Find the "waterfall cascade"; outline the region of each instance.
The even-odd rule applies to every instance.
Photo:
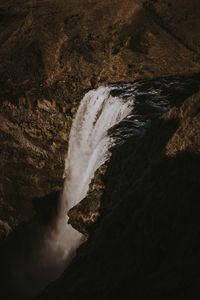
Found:
[[[115,143],[115,138],[108,135],[108,130],[128,116],[133,108],[133,103],[132,99],[125,100],[119,97],[113,97],[110,93],[112,89],[111,87],[101,87],[96,90],[89,91],[82,100],[73,123],[70,135],[68,154],[65,163],[65,173],[64,171],[65,180],[63,196],[63,201],[66,203],[68,210],[82,200],[86,195],[92,178],[96,170],[109,159],[111,154],[109,150]]]
[[[114,84],[106,85],[90,91],[84,96],[80,104],[73,122],[70,134],[68,153],[65,163],[64,175],[65,179],[63,191],[60,199],[61,205],[61,215],[58,221],[59,229],[56,234],[56,238],[58,241],[62,240],[64,256],[70,258],[70,255],[82,240],[82,235],[73,228],[67,223],[66,216],[67,211],[81,201],[87,194],[90,183],[97,169],[109,159],[111,155],[110,148],[127,140],[130,136],[141,137],[149,126],[152,120],[156,119],[169,109],[172,104],[176,105],[186,97],[187,97],[188,89],[194,79],[175,76],[170,78],[165,77],[151,80],[144,80],[119,84]]]
[[[72,125],[70,135],[68,152],[65,164],[64,176],[65,178],[64,187],[60,199],[61,204],[56,235],[56,238],[59,248],[62,243],[63,254],[62,252],[63,259],[70,259],[75,248],[80,244],[83,239],[82,234],[77,231],[68,224],[66,214],[68,210],[80,202],[87,194],[89,187],[89,185],[97,169],[109,159],[111,155],[110,148],[115,145],[115,142],[119,142],[119,140],[113,136],[109,136],[108,131],[130,114],[133,108],[134,103],[133,99],[124,99],[120,97],[111,95],[112,87],[104,86],[97,89],[89,91],[84,97],[81,102]],[[55,242],[53,238],[48,240]]]

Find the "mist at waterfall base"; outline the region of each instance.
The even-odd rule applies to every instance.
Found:
[[[199,79],[180,77],[175,76],[151,80],[145,80],[127,83],[106,85],[90,91],[82,99],[71,128],[67,158],[65,162],[64,177],[65,177],[64,186],[59,198],[59,206],[54,216],[49,224],[43,224],[34,219],[24,225],[19,226],[11,235],[7,242],[7,255],[9,263],[5,263],[7,281],[12,288],[13,299],[29,299],[38,293],[48,284],[60,275],[74,256],[77,248],[84,240],[84,236],[73,228],[68,223],[67,211],[81,201],[87,194],[91,180],[96,170],[111,157],[111,150],[130,138],[141,138],[154,119],[160,116],[169,109],[171,105],[178,105],[199,87]]]

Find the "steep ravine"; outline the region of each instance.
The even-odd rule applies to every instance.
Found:
[[[167,75],[199,74],[200,70],[200,0],[53,0],[26,1],[22,0],[3,0],[0,4],[0,298],[22,300],[23,295],[32,295],[32,290],[41,290],[52,279],[51,274],[60,274],[60,255],[46,268],[46,257],[41,256],[41,263],[45,266],[42,273],[36,266],[34,274],[19,271],[9,274],[8,264],[20,271],[22,262],[28,262],[27,267],[38,264],[38,257],[33,250],[42,244],[46,231],[51,234],[58,209],[59,193],[63,185],[63,172],[71,125],[81,99],[86,92],[105,83],[130,82],[136,79],[149,79]],[[88,241],[78,249],[78,254],[69,266],[58,280],[51,283],[37,298],[42,300],[87,299],[92,300],[145,299],[195,299],[200,297],[199,271],[200,267],[199,177],[200,161],[200,95],[196,88],[183,97],[184,103],[174,107],[159,120],[153,120],[152,125],[141,140],[135,137],[119,148],[115,149],[104,180],[106,189],[102,196],[102,183],[96,175],[90,195],[77,207],[71,211],[70,222],[82,232],[89,235]],[[88,224],[88,215],[92,217],[97,208],[100,217],[95,225]],[[27,285],[17,294],[18,282],[22,282],[33,282],[33,287]],[[9,276],[19,279],[13,285]],[[173,92],[168,94],[176,101]],[[34,275],[37,280],[38,286],[34,283]],[[91,199],[93,205],[87,205]]]

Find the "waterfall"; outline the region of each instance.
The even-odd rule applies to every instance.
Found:
[[[171,78],[171,81],[164,77],[153,80],[146,80],[117,84],[113,84],[102,86],[94,90],[89,91],[82,99],[73,122],[70,134],[68,151],[65,163],[64,175],[65,179],[60,201],[61,214],[58,220],[59,228],[56,233],[56,237],[58,244],[62,241],[63,256],[59,256],[69,260],[76,249],[83,239],[83,235],[67,224],[68,219],[67,215],[67,211],[80,202],[87,194],[90,183],[97,169],[111,157],[110,149],[117,144],[124,142],[131,136],[138,138],[142,137],[146,130],[154,119],[160,117],[164,112],[168,111],[171,105],[171,94],[176,94],[177,100],[183,98],[187,90],[187,86],[191,84],[190,79],[185,80],[178,77]]]
[[[61,254],[59,254],[60,259],[68,262],[74,254],[74,251],[84,239],[83,235],[66,222],[68,221],[67,211],[86,197],[90,183],[97,169],[109,159],[111,155],[110,148],[115,145],[116,138],[108,135],[108,130],[117,124],[130,114],[133,107],[133,103],[132,99],[126,100],[111,95],[112,87],[104,86],[95,90],[91,90],[85,95],[80,104],[73,122],[70,134],[68,152],[65,162],[64,176],[65,178],[63,191],[60,198],[60,214],[57,223],[56,232],[52,232],[48,240],[48,246]]]
[[[156,81],[156,85],[152,87],[152,82],[147,89],[147,81],[140,81],[118,84],[113,84],[102,86],[94,90],[89,91],[82,99],[72,124],[69,140],[68,153],[65,161],[64,176],[65,180],[63,189],[60,199],[60,215],[58,219],[58,229],[55,235],[59,246],[61,240],[63,253],[59,256],[69,261],[75,250],[79,245],[83,239],[83,235],[66,222],[68,221],[67,211],[77,204],[86,197],[90,183],[97,169],[111,157],[111,153],[110,149],[126,140],[131,136],[141,137],[149,126],[152,120],[158,117],[168,110],[170,106],[167,92],[165,96],[162,92],[162,85],[164,85],[165,79]],[[52,239],[55,245],[55,241]]]
[[[93,177],[96,170],[110,158],[111,154],[109,150],[115,143],[115,138],[108,135],[108,130],[121,121],[130,113],[133,107],[133,100],[125,100],[122,98],[111,96],[112,87],[101,87],[96,90],[92,90],[87,93],[82,100],[79,107],[75,118],[72,125],[69,142],[68,154],[65,163],[65,169],[64,173],[65,179],[63,197],[62,201],[66,202],[67,209],[69,209],[81,201],[87,194],[91,180]]]

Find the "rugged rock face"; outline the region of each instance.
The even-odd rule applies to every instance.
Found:
[[[1,164],[0,187],[0,214],[2,238],[22,220],[29,218],[32,213],[30,198],[41,196],[53,191],[61,189],[64,159],[67,149],[67,143],[72,117],[81,98],[87,90],[106,82],[111,82],[132,80],[136,78],[152,77],[161,75],[199,71],[200,67],[199,59],[200,55],[199,46],[200,42],[199,29],[199,1],[195,0],[161,1],[121,0],[109,1],[80,1],[76,0],[70,1],[57,0],[53,1],[16,1],[11,0],[0,2],[0,98],[0,119],[1,145],[0,158]]]
[[[100,216],[101,212],[101,199],[105,188],[104,181],[104,175],[106,174],[107,168],[107,164],[105,164],[99,168],[95,174],[95,175],[90,185],[89,190],[87,195],[80,203],[69,210],[68,213],[69,219],[68,223],[70,224],[76,229],[87,237],[93,231]]]
[[[148,78],[171,74],[195,73],[200,71],[200,34],[199,30],[200,4],[198,0],[189,1],[185,0],[106,0],[71,0],[39,1],[10,0],[0,2],[0,132],[1,136],[0,155],[0,239],[3,240],[19,222],[32,216],[31,200],[62,188],[62,175],[71,123],[79,101],[87,90],[108,82],[130,81],[139,78]],[[101,218],[88,240],[80,249],[76,258],[58,281],[47,289],[38,299],[119,299],[123,298],[146,299],[193,299],[199,296],[199,285],[200,249],[199,240],[200,224],[199,220],[200,116],[200,95],[196,93],[179,108],[174,108],[154,123],[142,140],[132,139],[115,151],[106,176],[106,190],[102,198]],[[57,207],[58,193],[53,193],[51,197],[38,198],[32,202],[38,216],[32,222],[18,227],[16,231],[23,245],[16,244],[17,250],[26,249],[23,244],[24,236],[31,241],[30,230],[34,236],[39,218],[45,231],[47,225],[44,218],[50,219]],[[89,207],[86,199],[70,212],[70,222],[78,229],[87,234],[97,207],[99,209],[100,186],[96,177],[95,188],[89,196],[94,201]],[[20,253],[31,257],[31,243],[27,243],[27,251]],[[13,291],[5,286],[5,298]],[[13,257],[13,250],[10,246],[8,259]],[[38,238],[42,239],[43,230]],[[94,194],[98,189],[98,197]]]

